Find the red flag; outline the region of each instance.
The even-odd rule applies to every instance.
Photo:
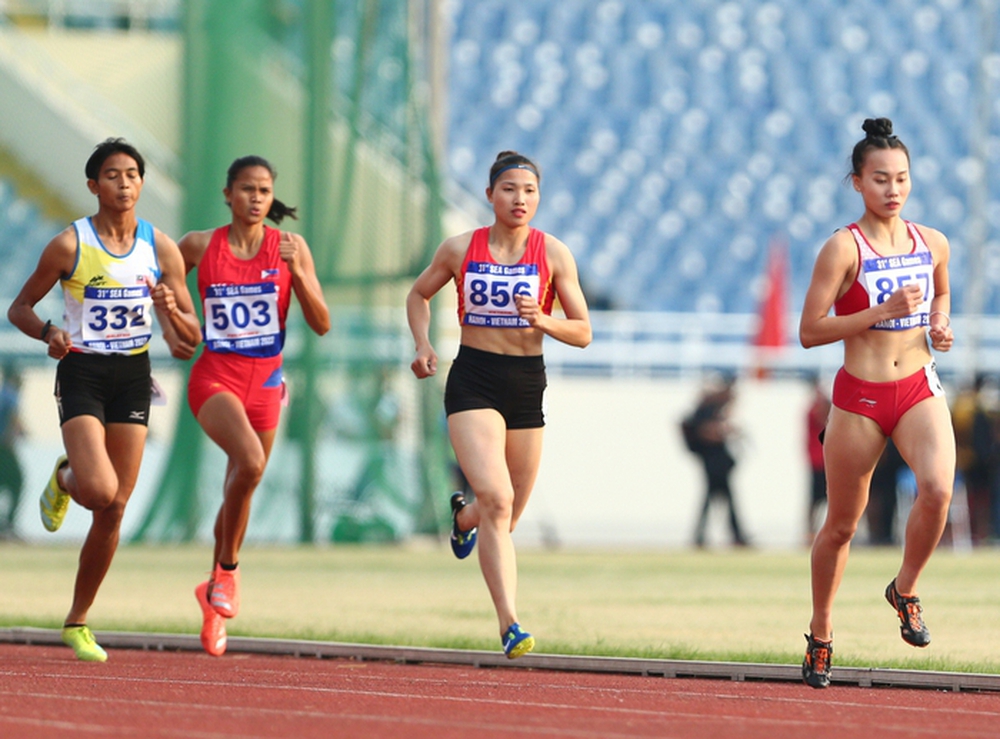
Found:
[[[782,242],[776,242],[771,245],[767,271],[767,282],[763,299],[760,305],[758,327],[754,345],[761,347],[785,347],[787,337],[787,301],[788,285],[786,245]]]

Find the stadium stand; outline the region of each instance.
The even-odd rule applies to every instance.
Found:
[[[770,245],[787,244],[792,289],[790,306],[800,305],[816,251],[828,234],[860,214],[856,194],[843,183],[850,148],[860,136],[863,117],[888,115],[912,151],[915,188],[905,215],[945,231],[953,243],[954,312],[1000,313],[1000,183],[992,175],[1000,155],[991,90],[1000,75],[1000,61],[980,14],[990,5],[964,0],[818,0],[805,4],[789,0],[701,1],[547,0],[515,5],[499,0],[443,1],[450,32],[448,171],[457,203],[481,202],[486,171],[498,151],[513,148],[537,159],[544,171],[543,205],[535,225],[562,237],[576,253],[585,287],[594,305],[625,310],[752,314],[760,300]],[[64,0],[50,22],[72,27],[181,29],[178,0]],[[358,27],[352,11],[344,11],[334,51],[335,83],[346,94],[352,76],[336,64],[339,49],[349,49]],[[966,247],[976,223],[988,234],[981,254],[970,256]],[[390,129],[405,120],[405,111],[387,110],[377,123]],[[965,286],[981,278],[981,303],[968,304]],[[398,84],[403,70],[385,68],[380,77],[387,88]],[[6,15],[44,4],[9,0]],[[280,3],[292,19],[300,2]]]

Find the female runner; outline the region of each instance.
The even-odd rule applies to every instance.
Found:
[[[220,656],[227,646],[224,620],[236,616],[239,606],[238,557],[249,519],[252,496],[263,475],[275,437],[283,394],[282,357],[286,319],[292,291],[296,295],[308,326],[320,336],[330,329],[330,318],[309,247],[301,236],[264,226],[265,217],[277,223],[296,212],[274,197],[274,170],[263,157],[245,156],[231,163],[223,193],[232,211],[232,223],[213,230],[190,232],[178,242],[187,270],[198,269],[198,287],[203,304],[205,349],[192,367],[187,394],[191,410],[206,433],[228,456],[223,502],[216,519],[213,569],[209,580],[197,586],[195,594],[203,613],[202,645],[209,654]],[[175,357],[190,358],[196,347],[182,342],[171,344]]]
[[[429,340],[430,299],[452,279],[458,289],[458,313],[461,326],[460,349],[447,378],[445,400],[450,440],[460,466],[475,496],[471,503],[460,493],[453,494],[451,547],[458,558],[467,557],[479,540],[479,563],[496,610],[503,649],[508,658],[517,658],[534,648],[534,638],[519,626],[515,603],[517,576],[515,552],[511,535],[531,493],[539,469],[543,432],[542,395],[547,382],[541,350],[545,334],[573,346],[586,347],[592,336],[586,302],[579,283],[576,264],[568,248],[556,238],[529,226],[539,204],[539,169],[531,160],[515,152],[503,151],[492,164],[486,196],[496,214],[494,224],[444,240],[430,264],[416,280],[407,298],[408,321],[416,344],[416,355],[410,367],[419,379],[436,374],[438,358]],[[559,299],[565,319],[551,316],[554,298]]]
[[[955,443],[949,410],[936,371],[931,349],[944,352],[952,348],[948,267],[950,243],[938,230],[903,220],[901,213],[911,189],[909,152],[892,131],[892,122],[885,118],[864,121],[865,136],[853,149],[851,181],[864,200],[865,212],[857,222],[834,233],[819,252],[801,316],[800,338],[804,348],[844,341],[844,363],[834,382],[831,411],[825,433],[824,452],[828,489],[828,514],[812,546],[812,617],[803,667],[804,682],[818,688],[829,686],[833,636],[832,605],[846,565],[850,544],[867,502],[872,472],[890,436],[916,477],[917,495],[906,525],[903,559],[897,575],[888,585],[884,595],[899,617],[902,639],[913,646],[924,647],[931,641],[916,592],[918,578],[940,540],[947,518],[955,471]]]

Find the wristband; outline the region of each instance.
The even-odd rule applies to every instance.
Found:
[[[50,320],[47,320],[42,329],[40,336],[40,340],[45,341],[48,334],[54,323]]]
[[[933,311],[929,314],[928,318],[929,322],[935,315],[942,315],[946,318],[947,322],[944,328],[950,327],[950,316],[946,313],[942,311]]]

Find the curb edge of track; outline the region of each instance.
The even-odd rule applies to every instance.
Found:
[[[486,668],[513,668],[579,672],[627,674],[673,678],[705,678],[735,681],[781,681],[802,683],[801,668],[796,665],[542,654],[529,654],[515,660],[509,660],[500,652],[417,647],[409,647],[269,638],[229,637],[227,652],[315,658],[333,658],[392,662],[404,664],[434,663]],[[1000,675],[993,674],[850,667],[835,667],[832,674],[832,683],[862,687],[903,687],[955,691],[1000,691]],[[99,640],[103,647],[152,651],[203,651],[198,635],[99,631]],[[60,630],[23,627],[0,628],[0,643],[32,645],[62,645]]]

